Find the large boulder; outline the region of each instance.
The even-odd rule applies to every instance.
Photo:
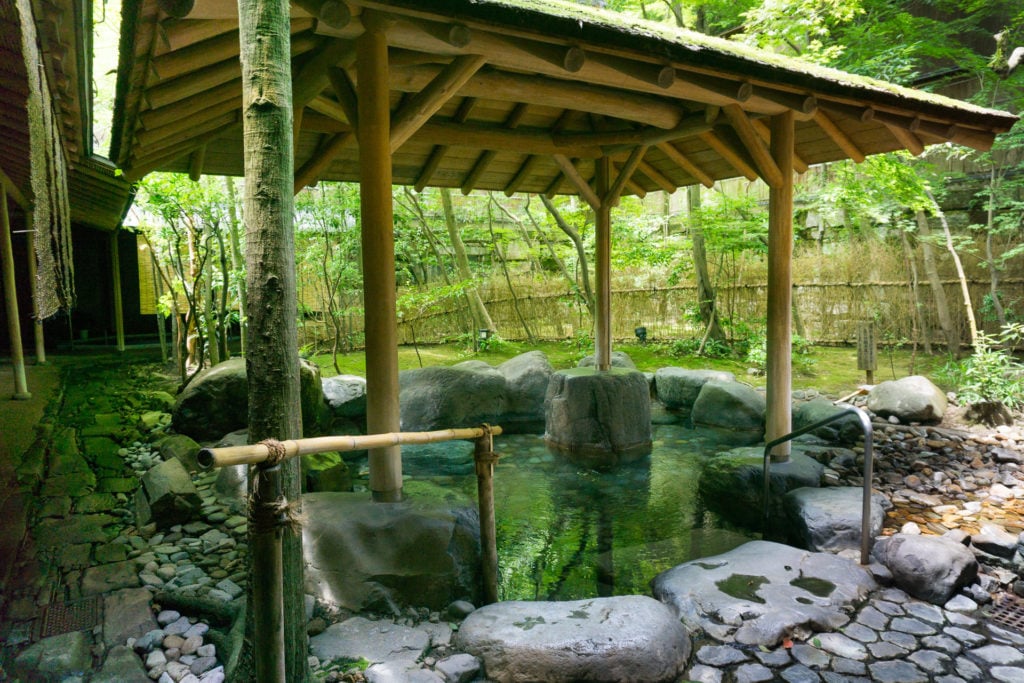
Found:
[[[474,444],[468,441],[456,440],[451,441],[402,446],[402,458],[403,474],[414,477],[459,476],[473,474],[475,470],[474,453]]]
[[[400,392],[400,421],[402,431],[429,431],[441,429],[471,427],[487,422],[495,422],[504,411],[506,399],[506,385],[504,376],[495,369],[483,363],[467,366],[463,364],[450,367],[429,367],[403,371],[399,374]]]
[[[863,490],[859,487],[832,487],[816,488],[806,487],[790,491],[783,497],[783,506],[786,516],[790,521],[790,540],[798,546],[811,551],[836,552],[849,549],[854,550],[861,548]],[[868,536],[872,539],[881,533],[885,517],[885,506],[889,501],[877,493],[871,496],[871,510]]]
[[[896,417],[902,422],[937,423],[941,421],[947,407],[947,399],[945,393],[924,376],[908,376],[898,380],[882,382],[871,389],[867,399],[867,408],[882,417]]]
[[[732,439],[734,443],[743,444],[755,443],[763,439],[765,427],[766,400],[764,396],[748,385],[732,381],[711,380],[704,383],[692,407],[691,418],[694,426],[711,428],[724,437]]]
[[[393,612],[403,606],[425,606],[438,611],[457,599],[478,599],[481,584],[480,569],[479,519],[475,508],[466,501],[455,504],[413,496],[400,503],[372,502],[365,493],[309,493],[301,500],[307,520],[303,527],[303,548],[305,559],[306,592],[328,604],[355,611]]]
[[[646,377],[641,372],[617,368],[602,373],[588,367],[555,372],[551,377],[545,402],[546,410],[545,440],[549,448],[580,464],[597,469],[606,469],[622,463],[637,460],[649,454],[652,446],[651,433],[649,387]]]
[[[136,517],[139,528],[153,522],[160,528],[168,528],[175,525],[186,523],[197,515],[202,505],[202,500],[188,472],[177,458],[160,463],[149,470],[142,478],[141,485],[136,494]]]
[[[201,447],[195,440],[184,434],[171,434],[157,441],[155,445],[162,459],[165,460],[178,459],[189,472],[196,472],[200,469],[197,459]]]
[[[869,572],[853,561],[827,553],[813,553],[766,541],[752,541],[724,554],[691,561],[658,574],[650,583],[654,597],[673,607],[683,624],[690,630],[702,630],[720,641],[733,640],[740,644],[773,647],[785,638],[805,629],[817,632],[835,630],[850,621],[847,612],[866,599],[870,591],[877,587]]]
[[[544,403],[553,368],[545,354],[540,351],[531,351],[515,357],[499,365],[497,369],[504,377],[506,385],[506,403],[504,412],[497,421],[506,433],[542,433],[545,425]]]
[[[655,373],[655,389],[658,400],[668,408],[687,412],[691,410],[704,384],[710,381],[735,382],[735,376],[732,372],[711,370],[696,370],[677,367],[666,367],[658,369]]]
[[[610,363],[611,367],[632,370],[638,369],[635,364],[629,356],[625,352],[617,351],[611,351]],[[577,367],[584,368],[592,368],[596,367],[596,357],[593,353],[582,358],[578,363]]]
[[[763,462],[763,448],[753,447],[736,448],[709,459],[702,470],[699,487],[702,498],[707,506],[732,522],[754,529],[761,529],[764,523],[763,516],[764,505],[763,496],[764,483]],[[824,469],[820,462],[796,450],[785,463],[772,463],[769,470],[770,490],[770,519],[772,527],[778,527],[782,520],[780,500],[783,495],[792,490],[804,487],[819,487]]]
[[[843,412],[848,414],[843,417],[837,418],[833,421],[814,430],[810,433],[829,442],[841,444],[853,444],[863,437],[860,420],[855,414],[849,413],[848,408],[837,405],[827,399],[817,398],[812,400],[796,404],[793,409],[792,418],[794,432]]]
[[[195,377],[178,397],[173,413],[172,424],[176,431],[189,436],[198,441],[214,440],[229,432],[245,428],[248,421],[248,391],[245,358],[233,358],[203,371]],[[306,435],[315,435],[323,419],[326,408],[323,396],[319,368],[310,362],[300,358],[300,372],[303,430]]]
[[[872,558],[888,568],[892,574],[894,583],[912,596],[939,605],[945,604],[959,589],[968,585],[976,579],[978,572],[978,563],[974,555],[967,547],[948,538],[905,534],[900,533],[877,541],[872,551]]]
[[[355,375],[338,375],[336,376],[322,379],[322,388],[326,404],[334,417],[355,418],[366,417],[366,379]]]
[[[646,596],[631,595],[564,602],[520,601],[501,602],[478,609],[468,616],[455,636],[456,647],[483,659],[487,679],[500,682],[543,681],[554,683],[581,681],[626,681],[643,682],[676,681],[684,669],[691,650],[689,635],[668,607]]]

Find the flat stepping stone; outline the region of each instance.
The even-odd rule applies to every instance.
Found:
[[[740,644],[774,646],[798,627],[806,627],[817,632],[836,630],[849,622],[849,607],[864,600],[876,585],[869,572],[854,562],[828,553],[812,553],[781,544],[763,541],[752,541],[721,555],[688,562],[661,573],[652,582],[653,596],[673,607],[687,629],[713,632],[724,624],[735,625],[734,640]]]
[[[333,624],[322,633],[310,639],[310,650],[322,663],[338,659],[356,660],[363,659],[375,664],[385,662],[411,668],[430,646],[430,635],[427,630],[402,626],[386,621],[372,621],[362,617],[354,617],[339,623]]]
[[[646,682],[675,681],[684,670],[691,651],[690,636],[668,607],[646,596],[620,596],[567,602],[501,602],[478,609],[467,617],[455,637],[455,646],[483,660],[486,679],[500,682],[534,680],[552,683],[576,681],[623,681]]]

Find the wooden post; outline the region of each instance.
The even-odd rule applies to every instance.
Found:
[[[114,319],[116,344],[118,352],[124,352],[126,348],[125,341],[121,279],[120,256],[118,232],[115,228],[110,237],[111,271],[113,290]]]
[[[611,366],[611,319],[610,246],[611,220],[610,216],[612,203],[607,197],[610,185],[611,161],[609,157],[604,156],[597,160],[596,194],[600,201],[594,208],[595,212],[595,274],[597,287],[596,298],[595,341],[595,363],[598,371],[608,371]]]
[[[866,372],[866,383],[870,385],[874,385],[874,372],[877,368],[876,350],[876,346],[874,334],[873,322],[869,321],[865,321],[858,324],[857,331],[857,353],[858,369]]]
[[[0,234],[0,266],[3,272],[3,288],[10,341],[15,390],[12,398],[16,400],[26,400],[31,398],[27,384],[20,326],[20,320],[15,279],[10,220],[7,202],[7,193],[6,184],[0,182]]]
[[[45,340],[42,320],[39,315],[37,296],[37,268],[35,252],[35,235],[31,211],[26,209],[27,260],[30,285],[30,292],[32,303],[32,315],[35,347],[36,365],[46,365]]]
[[[365,315],[367,402],[367,429],[369,433],[399,432],[399,393],[397,351],[398,345],[392,197],[392,167],[390,143],[389,75],[388,48],[382,18],[364,12],[365,31],[357,40],[357,58],[359,127],[358,132],[360,173],[361,227]],[[398,445],[369,450],[370,490],[375,501],[399,501],[402,495],[401,451]]]
[[[484,604],[492,604],[498,601],[498,573],[495,512],[493,484],[494,466],[498,459],[493,450],[493,436],[489,426],[484,424],[485,434],[475,440],[474,458],[478,484],[478,499],[482,556],[482,567],[484,582]]]
[[[792,220],[793,200],[794,115],[791,110],[772,118],[771,153],[782,174],[782,184],[769,190],[769,246],[767,296],[767,400],[766,441],[770,441],[785,435],[791,431],[791,321],[793,226]],[[791,451],[790,441],[773,449],[772,460],[776,462],[787,462]]]
[[[249,507],[249,531],[253,589],[252,594],[254,619],[256,680],[282,683],[286,681],[284,632],[282,530],[283,521],[281,466],[279,462],[272,465],[262,464],[255,469],[253,498]]]

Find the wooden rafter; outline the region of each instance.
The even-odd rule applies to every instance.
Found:
[[[486,59],[479,55],[466,55],[455,60],[446,67],[393,116],[391,128],[391,152],[396,151],[431,117],[450,99],[457,94],[460,89],[485,63]]]
[[[358,103],[355,86],[350,77],[347,70],[331,66],[328,70],[328,78],[334,93],[348,123],[354,128],[358,128]]]
[[[415,183],[415,189],[421,193],[428,184],[447,153],[448,146],[440,144],[434,146],[428,159]],[[477,100],[474,98],[464,98],[457,109],[454,119],[456,123],[463,123],[468,119]]]
[[[713,178],[681,152],[672,144],[666,142],[656,144],[656,147],[672,161],[693,177],[704,186],[709,188],[713,186],[714,182]]]
[[[758,168],[760,177],[771,187],[779,187],[783,181],[782,175],[778,167],[772,158],[769,150],[761,139],[747,115],[738,105],[728,105],[723,108],[723,112],[751,156]]]
[[[864,153],[848,135],[840,129],[838,125],[834,122],[826,112],[818,109],[813,118],[815,122],[838,147],[851,159],[857,163],[863,162],[866,157]]]
[[[643,158],[647,151],[648,147],[643,144],[634,149],[624,165],[616,169],[615,178],[609,187],[607,192],[601,199],[602,205],[613,206],[618,205],[622,192],[631,179],[634,172],[642,162]]]
[[[464,180],[461,186],[461,191],[467,195],[473,190],[480,178],[490,165],[496,155],[496,151],[492,150],[485,150],[479,156]],[[520,104],[515,106],[503,125],[505,129],[514,130],[519,126],[527,111],[528,105],[524,104]]]
[[[601,207],[601,199],[582,175],[572,161],[566,156],[556,153],[553,157],[565,176],[574,186],[579,191],[580,195],[590,206],[596,210]],[[559,182],[560,178],[556,178],[555,183]]]
[[[751,122],[760,138],[764,141],[765,144],[770,145],[771,137],[770,127],[765,123],[763,119],[751,119]],[[793,155],[793,166],[795,171],[800,174],[806,173],[809,166],[801,157],[794,152]]]

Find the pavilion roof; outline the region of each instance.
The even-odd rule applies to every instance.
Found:
[[[637,194],[739,176],[778,181],[778,173],[767,151],[770,117],[792,109],[796,115],[795,168],[901,149],[919,153],[925,145],[950,141],[985,150],[1017,120],[1013,115],[760,51],[741,44],[557,0],[294,0],[292,14],[292,70],[298,134],[295,141],[296,187],[325,180],[358,181],[359,167],[352,122],[355,117],[355,41],[369,15],[388,22],[394,183],[570,195],[595,174],[595,160],[604,155],[634,170],[624,191]],[[162,8],[185,4],[168,0],[125,0],[112,158],[132,180],[155,170],[242,175],[241,82],[236,0],[196,0],[188,15],[173,18]]]

